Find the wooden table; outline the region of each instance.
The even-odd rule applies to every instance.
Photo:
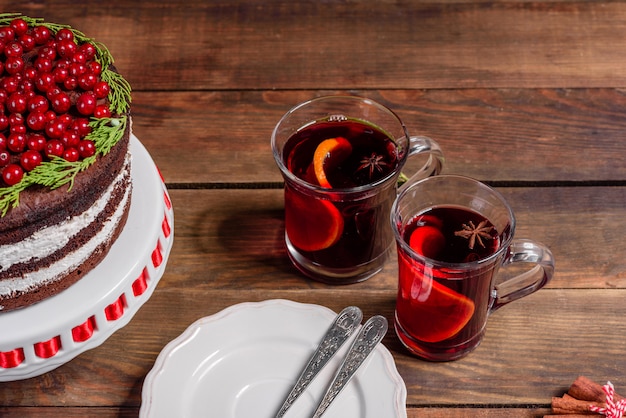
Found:
[[[291,267],[284,249],[282,179],[270,153],[269,138],[274,124],[293,105],[321,94],[344,93],[368,96],[391,107],[404,119],[411,133],[429,135],[440,142],[446,155],[445,173],[462,173],[493,184],[510,202],[518,218],[517,236],[533,238],[551,247],[557,262],[556,276],[546,289],[500,310],[490,318],[484,343],[465,359],[448,363],[426,363],[407,354],[391,331],[384,340],[406,384],[408,417],[539,417],[549,412],[551,396],[560,396],[579,374],[604,384],[608,379],[626,393],[626,241],[623,237],[626,230],[626,3],[606,1],[338,1],[245,0],[237,1],[60,1],[48,2],[0,2],[2,11],[15,11],[74,26],[107,45],[116,58],[116,65],[133,86],[134,132],[150,152],[165,177],[175,212],[175,242],[166,271],[154,294],[129,324],[101,345],[41,377],[0,384],[0,417],[137,417],[143,381],[162,348],[195,321],[239,302],[281,298],[323,305],[337,311],[351,303],[363,307],[365,317],[380,313],[392,319],[396,286],[395,254],[381,273],[364,283],[337,288],[306,280]]]

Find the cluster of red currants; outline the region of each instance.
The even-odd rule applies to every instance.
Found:
[[[110,117],[111,113],[107,99],[110,89],[109,84],[101,79],[102,66],[96,59],[96,47],[87,41],[79,45],[71,29],[63,28],[54,33],[44,25],[30,25],[22,19],[13,19],[8,26],[0,27],[0,154],[1,184],[11,186],[21,181],[25,171],[31,171],[41,163],[56,156],[72,162],[94,155],[96,151],[93,141],[84,138],[91,132],[89,117],[101,118]]]

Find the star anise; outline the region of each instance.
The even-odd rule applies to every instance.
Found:
[[[384,156],[376,154],[377,153],[373,153],[368,157],[364,157],[360,162],[361,164],[356,171],[360,171],[366,169],[369,171],[369,178],[371,179],[373,177],[375,170],[382,174],[384,166],[385,168],[388,164],[383,160]]]
[[[458,231],[455,231],[454,235],[469,239],[469,249],[473,249],[476,241],[485,249],[485,245],[483,239],[489,240],[493,238],[490,234],[493,228],[493,225],[489,226],[486,226],[488,220],[483,220],[476,227],[472,221],[462,225],[462,230]]]

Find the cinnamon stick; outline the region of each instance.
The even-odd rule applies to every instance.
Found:
[[[544,415],[543,418],[566,418],[564,417],[571,418],[589,418],[589,414],[562,414],[558,415]]]
[[[572,384],[567,393],[576,399],[594,402],[605,403],[606,401],[606,395],[603,390],[603,386],[583,376],[579,376]],[[617,402],[624,398],[616,393],[614,395],[614,401]]]
[[[605,407],[604,403],[586,400],[577,399],[567,394],[562,397],[553,397],[551,405],[553,414],[562,415],[578,414],[583,415],[596,414],[590,411],[590,405],[594,405],[598,407]]]

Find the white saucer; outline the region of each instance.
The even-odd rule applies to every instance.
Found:
[[[271,300],[257,303],[244,303],[232,306],[216,314],[196,321],[185,332],[165,346],[145,380],[142,393],[141,418],[191,418],[202,417],[237,418],[273,418],[336,314],[325,307],[282,300]],[[381,344],[374,351],[325,413],[324,418],[406,418],[406,389],[389,351]],[[348,341],[339,353],[328,364],[286,414],[284,418],[299,418],[311,416],[340,363],[350,343]]]
[[[173,243],[173,212],[167,191],[159,172],[149,154],[136,137],[132,134],[130,147],[133,158],[131,172],[133,184],[133,192],[129,216],[124,229],[104,260],[81,280],[64,291],[48,299],[28,307],[0,314],[0,357],[12,360],[0,367],[0,381],[13,381],[37,376],[61,366],[87,350],[97,347],[115,332],[125,326],[144,303],[148,300],[162,275]]]

